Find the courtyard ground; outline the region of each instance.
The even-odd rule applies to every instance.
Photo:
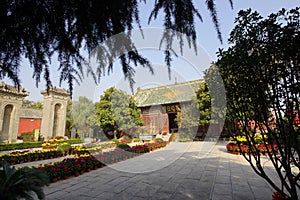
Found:
[[[49,186],[43,187],[47,200],[64,199],[80,200],[101,199],[115,200],[122,199],[126,200],[147,199],[168,199],[177,200],[187,199],[240,200],[250,200],[254,199],[265,200],[272,199],[272,190],[265,181],[256,174],[242,156],[230,154],[226,152],[225,143],[201,142],[195,142],[185,143],[173,142],[163,149],[152,152],[89,172],[79,176],[53,183]],[[273,173],[271,167],[269,173]]]

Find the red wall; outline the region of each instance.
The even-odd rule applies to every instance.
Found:
[[[18,135],[19,137],[22,133],[29,132],[33,131],[35,129],[39,129],[41,128],[41,124],[42,120],[40,119],[20,119],[19,122]]]

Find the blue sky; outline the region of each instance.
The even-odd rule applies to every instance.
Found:
[[[282,8],[290,9],[300,5],[298,0],[253,0],[249,1],[243,0],[233,0],[234,7],[232,10],[229,3],[229,1],[216,1],[221,30],[224,43],[222,45],[218,39],[214,26],[211,20],[210,15],[205,5],[205,1],[195,1],[203,20],[202,24],[198,19],[196,24],[197,32],[197,44],[201,46],[211,60],[216,60],[217,58],[216,53],[220,47],[225,49],[228,47],[227,40],[230,32],[234,26],[234,18],[236,17],[239,10],[250,8],[259,12],[264,17],[268,16],[271,12],[276,12]],[[95,101],[99,100],[99,95],[106,89],[111,86],[122,86],[126,84],[124,81],[123,75],[120,70],[120,66],[116,65],[113,74],[102,78],[99,86],[94,85],[90,80],[85,79],[81,87],[77,87],[74,92],[74,97],[83,95]],[[189,64],[182,57],[174,60],[173,64],[173,75],[171,76],[171,80],[167,81],[166,84],[173,83],[176,81],[181,81],[180,76],[186,81],[201,78],[202,73],[193,71],[193,67],[187,67]],[[20,73],[21,75],[22,86],[26,88],[26,90],[30,92],[30,96],[26,98],[34,101],[41,100],[40,90],[44,89],[44,82],[39,83],[39,87],[35,87],[35,82],[32,78],[32,71],[29,67],[28,62],[23,61]],[[150,57],[147,58],[162,70],[164,71],[160,73],[160,80],[165,76],[165,79],[168,80],[168,75],[165,67],[163,53],[158,51],[144,50],[143,54]],[[149,25],[147,22],[154,1],[148,0],[146,5],[141,5],[140,16],[142,24],[142,28],[153,27],[161,27],[162,20],[152,21]],[[52,75],[53,85],[59,86],[58,79],[57,68],[53,67],[51,71]],[[52,66],[58,66],[58,64],[53,57]],[[142,84],[141,86],[145,86],[151,84],[150,78],[147,83]],[[63,83],[62,87],[67,87],[67,85]],[[207,66],[202,66],[204,70]],[[6,80],[6,82],[11,84],[12,83]],[[162,84],[161,81],[157,84]],[[144,75],[148,77],[149,75]]]

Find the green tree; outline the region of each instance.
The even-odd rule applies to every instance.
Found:
[[[114,131],[114,125],[115,123],[112,115],[111,104],[112,106],[111,99],[112,93],[113,93],[115,89],[113,86],[105,91],[103,95],[101,95],[100,100],[99,102],[96,102],[96,114],[98,121],[98,125],[103,129],[104,133],[106,133],[110,131]]]
[[[92,74],[95,79],[100,78],[106,71],[111,72],[114,59],[119,59],[122,65],[123,72],[132,84],[133,82],[134,69],[131,64],[150,67],[147,59],[141,56],[130,39],[131,30],[135,27],[140,27],[139,3],[143,3],[152,4],[152,1],[147,1],[132,0],[128,1],[120,0],[111,1],[83,0],[54,1],[50,0],[39,1],[26,0],[22,1],[2,1],[0,7],[0,80],[7,76],[18,86],[20,86],[19,73],[20,65],[24,57],[29,60],[31,66],[34,70],[33,77],[38,85],[42,77],[46,80],[46,85],[49,89],[51,85],[50,74],[50,67],[51,59],[54,53],[58,55],[60,78],[60,82],[64,81],[68,83],[72,93],[74,81],[80,81],[83,77],[83,69],[84,57],[81,50],[85,49],[90,53],[102,42],[119,33],[127,31],[127,34],[120,40],[110,42],[106,49],[97,49],[97,57],[100,64],[96,72]],[[172,38],[178,36],[173,32],[168,30],[174,30],[181,33],[186,34],[190,47],[196,38],[195,18],[202,19],[192,0],[180,1],[157,0],[149,17],[149,24],[152,20],[156,20],[159,12],[162,11],[164,22],[165,33],[162,39],[167,42],[167,49],[165,52],[167,64],[170,70],[170,66],[172,51]],[[210,12],[218,34],[218,37],[222,42],[217,16],[216,8],[214,0],[206,0],[205,4]],[[132,50],[125,55],[121,54],[127,50]],[[181,38],[180,46],[183,47],[183,38]],[[87,71],[92,72],[88,66]],[[228,0],[232,5],[232,1]]]
[[[226,87],[227,97],[228,118],[234,127],[236,122],[240,122],[240,129],[231,131],[235,134],[241,134],[246,136],[247,144],[254,152],[251,154],[244,154],[245,159],[248,161],[256,173],[263,178],[277,191],[284,196],[286,195],[291,199],[299,199],[300,179],[299,168],[300,142],[299,140],[300,130],[297,123],[295,123],[295,115],[299,113],[300,87],[299,83],[300,73],[300,45],[294,45],[300,43],[300,17],[299,7],[288,11],[284,9],[275,14],[271,14],[268,18],[264,19],[256,12],[250,10],[240,11],[235,21],[236,25],[232,31],[229,40],[231,47],[226,50],[220,50],[218,64]],[[276,175],[282,181],[278,186],[275,179],[269,175],[269,170],[264,167],[264,160],[259,152],[258,145],[255,139],[257,129],[263,137],[261,142],[266,146],[273,144],[278,145],[278,153],[275,149],[273,145],[266,149],[268,158],[275,169]],[[257,128],[253,128],[247,125],[249,120],[254,120]],[[270,119],[270,112],[274,115],[276,120],[276,124],[274,127],[274,121]]]
[[[93,119],[95,114],[95,105],[92,101],[85,97],[81,96],[80,96],[78,101],[74,101],[72,104],[72,111],[71,109],[72,114],[72,118],[74,123],[74,127],[76,128],[78,134],[86,134],[83,136],[87,137],[89,133],[90,128],[94,126],[94,124],[92,120],[90,119]]]
[[[37,109],[41,109],[39,110],[43,109],[43,103],[40,101],[35,102],[30,100],[23,100],[23,105],[21,106],[28,108]]]
[[[175,119],[178,123],[180,128],[179,131],[179,140],[182,141],[192,141],[194,138],[196,134],[199,124],[199,114],[200,110],[199,109],[199,105],[196,98],[193,98],[191,102],[184,104],[182,104],[180,109],[180,113],[178,113],[176,119]]]
[[[210,123],[211,115],[211,102],[210,95],[206,82],[204,82],[200,84],[199,89],[196,93],[196,94],[198,105],[200,112],[199,121],[199,125],[206,125]]]
[[[207,128],[206,133],[208,137],[214,137],[217,135],[222,134],[224,125],[226,121],[226,95],[223,80],[220,74],[218,67],[213,62],[208,69],[204,71],[204,78],[206,86],[203,88],[204,92],[203,95],[204,103],[204,107],[202,108],[204,112],[202,115],[207,121],[209,118],[209,125]],[[228,126],[227,122],[225,128]]]
[[[66,123],[66,134],[69,138],[71,136],[71,132],[72,128],[75,128],[75,124],[74,120],[72,116],[72,101],[68,101],[67,108]]]
[[[198,128],[200,127],[201,131],[201,137],[205,137],[208,125],[209,125],[211,117],[211,105],[210,94],[207,85],[205,81],[204,80],[201,84],[200,82],[199,88],[196,92],[196,96],[192,98],[190,103],[183,104],[181,105],[180,114],[177,115],[176,120],[180,125],[181,131],[180,137],[185,139],[182,140],[191,140],[194,138]]]
[[[206,80],[200,84],[199,89],[196,93],[197,100],[199,109],[200,116],[199,114],[199,131],[201,135],[201,138],[203,138],[206,136],[208,129],[209,126],[211,122],[211,113],[212,115],[211,102],[210,93],[206,81],[205,83]]]
[[[130,129],[134,129],[137,125],[142,125],[143,123],[140,117],[140,109],[138,109],[132,96],[128,95],[124,91],[111,87],[105,91],[103,95],[100,96],[100,101],[96,103],[96,115],[98,120],[98,124],[104,131],[106,133],[113,130],[115,134],[114,137],[120,137],[117,135],[120,131],[124,131],[128,134],[130,131]]]

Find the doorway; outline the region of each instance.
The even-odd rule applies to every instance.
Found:
[[[53,131],[53,136],[55,136],[59,134],[60,128],[61,119],[62,105],[60,104],[56,104],[54,108],[54,115],[53,124],[53,128],[52,133]]]
[[[176,121],[177,113],[168,113],[169,123],[169,133],[178,132],[178,123]]]
[[[9,140],[9,137],[11,133],[11,131],[13,120],[12,121],[13,117],[13,107],[14,109],[13,105],[6,105],[4,109],[4,113],[3,120],[1,137],[0,137],[2,141],[6,141]]]

